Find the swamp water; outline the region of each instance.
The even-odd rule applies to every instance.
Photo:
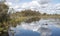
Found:
[[[53,19],[49,18],[51,19],[40,19],[39,21],[35,21],[28,23],[29,22],[25,22],[19,23],[22,25],[18,25],[15,27],[10,27],[10,29],[14,31],[10,32],[12,31],[9,31],[9,35],[12,36],[60,36],[60,19]]]

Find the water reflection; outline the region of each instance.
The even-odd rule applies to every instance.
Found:
[[[40,28],[37,30],[40,31],[41,35],[42,36],[51,36],[52,33],[50,27],[49,29],[48,24],[42,24]]]
[[[56,26],[58,22],[55,22],[54,18],[53,20],[52,19],[49,20],[49,19],[41,19],[40,21],[35,21],[36,22],[26,23],[26,22],[22,22],[21,25],[17,25],[16,28],[12,28],[16,33],[15,33],[15,36],[17,35],[17,36],[20,36],[21,35],[21,36],[27,36],[28,35],[28,36],[31,35],[32,36],[34,35],[34,36],[38,36],[37,34],[33,34],[33,33],[39,33],[40,34],[39,36],[52,36],[52,34],[55,35],[55,34],[52,33],[53,32],[52,30],[54,30],[54,28],[56,28]],[[54,27],[53,29],[50,28]],[[54,27],[55,26],[55,27]],[[55,31],[54,31],[55,32]],[[28,34],[29,33],[29,34]],[[24,34],[24,35],[23,35]],[[60,35],[59,36],[60,36]]]
[[[36,17],[32,17],[34,18],[31,18],[25,21],[27,23],[36,22],[34,21],[38,21],[42,18]]]

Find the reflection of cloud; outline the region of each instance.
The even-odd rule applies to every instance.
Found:
[[[43,36],[47,35],[48,35],[48,36],[52,34],[50,29],[45,27],[41,27],[41,25],[36,23],[37,24],[32,23],[28,24],[30,23],[22,23],[20,27],[24,28],[24,29],[36,31],[40,33],[42,34],[40,35],[45,35]],[[43,24],[43,26],[44,26],[44,25]],[[41,33],[41,32],[42,32],[43,33]]]
[[[29,24],[27,23],[23,24],[25,23],[21,24],[20,28],[21,27],[24,28],[24,29],[36,31],[38,30],[39,27],[40,29],[40,25],[37,25],[33,23]]]
[[[42,26],[39,30],[41,34],[41,36],[51,36],[52,32],[51,33],[51,29],[43,27]]]

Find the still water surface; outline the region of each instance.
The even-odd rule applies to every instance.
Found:
[[[21,25],[17,25],[16,27],[10,27],[10,29],[14,31],[14,35],[15,36],[60,36],[60,20],[58,19],[40,19],[42,20],[32,22],[30,23],[22,22]],[[10,36],[12,36],[13,34],[9,31]],[[47,24],[49,25],[46,25]]]

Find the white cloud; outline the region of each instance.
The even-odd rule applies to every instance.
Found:
[[[34,0],[32,1],[36,1],[41,4],[45,4],[50,2],[52,0]]]
[[[55,8],[56,6],[56,10],[60,10],[60,2],[59,4],[56,4]]]
[[[7,2],[4,4],[11,5],[13,4],[11,2]]]
[[[13,8],[21,11],[22,10],[27,9],[38,10],[42,12],[42,13],[46,13],[45,12],[50,14],[51,13],[52,14],[56,12],[60,12],[60,3],[54,4],[50,2],[52,0],[32,0],[31,2],[27,2],[19,4],[13,5],[13,3],[8,2],[8,4],[12,6],[9,7],[13,7]],[[18,0],[18,1],[19,1],[20,0]]]
[[[10,2],[6,2],[4,3],[10,7],[8,8],[13,8],[13,4]]]

